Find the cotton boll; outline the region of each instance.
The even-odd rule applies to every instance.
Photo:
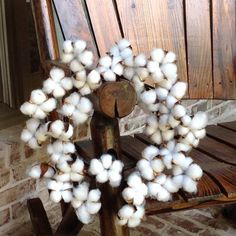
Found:
[[[161,133],[158,129],[154,134],[153,133],[151,137],[150,137],[152,141],[156,144],[158,144],[158,145],[162,143],[162,138]]]
[[[88,196],[89,188],[89,184],[85,182],[83,182],[73,189],[74,196],[78,199],[78,200],[83,201],[87,200]]]
[[[132,217],[128,220],[128,227],[132,228],[136,227],[141,223],[141,219],[140,218]]]
[[[148,115],[146,122],[147,124],[155,129],[158,127],[158,123],[156,115],[150,115],[149,117]]]
[[[79,173],[83,171],[84,169],[84,163],[82,159],[78,158],[77,158],[75,162],[71,165],[71,170],[74,171],[79,172]]]
[[[166,182],[167,176],[165,174],[161,174],[159,175],[155,178],[154,182],[159,184],[162,185]]]
[[[31,116],[34,114],[37,108],[37,105],[33,104],[29,102],[25,102],[25,103],[21,105],[20,110],[23,114]]]
[[[162,114],[168,114],[169,113],[169,109],[163,104],[160,104],[159,108],[159,112]]]
[[[37,104],[41,104],[45,101],[46,101],[47,98],[44,92],[40,89],[35,89],[37,90],[33,90],[31,93],[30,100],[32,103],[39,105]]]
[[[166,63],[168,64],[163,64],[161,67],[161,69],[164,75],[168,78],[172,80],[176,80],[177,74],[177,66],[175,64],[171,63]]]
[[[172,159],[174,164],[175,164],[182,167],[183,166],[184,166],[185,161],[185,157],[183,153],[174,153],[173,155],[173,159]]]
[[[124,166],[124,165],[121,161],[117,160],[113,161],[111,166],[110,169],[111,170],[113,170],[117,172],[118,173],[120,173],[122,170]]]
[[[151,161],[151,166],[154,171],[154,172],[159,173],[161,173],[163,171],[165,167],[161,159],[155,159]]]
[[[73,196],[71,191],[70,190],[66,190],[62,192],[62,197],[64,201],[64,202],[68,203],[71,202]]]
[[[190,144],[194,144],[193,143],[195,140],[195,138],[192,132],[188,132],[188,133],[184,139],[185,142]]]
[[[168,63],[172,63],[176,61],[176,54],[170,51],[165,55],[165,56],[162,63],[164,64]]]
[[[118,212],[119,217],[123,219],[129,219],[134,213],[134,208],[132,206],[128,205],[123,205],[125,206],[122,206]]]
[[[112,67],[112,71],[116,74],[120,76],[123,74],[123,70],[124,70],[123,66],[121,64],[117,64]]]
[[[122,176],[120,174],[115,171],[110,170],[108,173],[109,179],[109,183],[111,187],[119,187],[121,182]]]
[[[56,109],[57,102],[56,99],[52,98],[50,98],[42,104],[40,106],[40,110],[41,108],[44,112],[48,113],[54,110],[55,109]]]
[[[127,79],[130,80],[133,78],[134,74],[135,73],[133,68],[125,67],[127,68],[124,68],[123,76]]]
[[[189,115],[186,115],[182,117],[181,120],[184,126],[189,126],[191,122],[192,119],[191,118]]]
[[[178,99],[179,100],[185,95],[187,88],[187,84],[183,82],[177,82],[171,89],[170,91],[171,95]]]
[[[91,83],[98,84],[100,81],[101,80],[100,75],[96,70],[92,70],[88,75],[87,79],[88,83]]]
[[[54,67],[54,68],[50,70],[50,76],[54,81],[58,82],[65,77],[65,73],[62,69]]]
[[[198,180],[202,177],[203,173],[203,172],[199,165],[195,164],[191,164],[188,168],[185,173],[186,173],[186,175],[195,180]]]
[[[41,166],[40,165],[36,165],[32,167],[28,173],[28,177],[29,175],[30,177],[35,179],[39,179],[41,176],[42,171],[41,170]]]
[[[175,176],[182,174],[183,174],[183,169],[178,165],[173,165],[172,170],[172,174]]]
[[[52,93],[52,92],[55,88],[57,84],[53,79],[50,78],[46,80],[43,82],[43,92],[44,92],[48,94]]]
[[[142,184],[142,181],[138,173],[136,172],[131,173],[128,177],[127,182],[127,183],[130,187],[134,187],[140,184]]]
[[[187,152],[191,150],[191,146],[189,144],[183,143],[177,143],[175,148],[176,152],[181,152],[179,151]]]
[[[67,103],[63,104],[63,105],[60,112],[64,115],[67,116],[71,116],[73,113],[75,109],[74,105],[70,104],[65,104]]]
[[[147,168],[150,168],[150,161],[149,161],[145,159],[142,159],[138,161],[136,165],[139,170],[141,171]]]
[[[105,169],[109,169],[112,163],[112,156],[109,154],[103,154],[100,158],[103,166]]]
[[[71,177],[70,179],[70,174],[68,173],[64,173],[60,174],[55,175],[55,177],[54,177],[56,181],[65,182],[66,182],[70,181]]]
[[[136,194],[134,189],[129,187],[126,187],[122,192],[122,196],[125,201],[127,202],[131,202],[135,195]]]
[[[126,48],[120,52],[120,55],[122,59],[126,59],[132,57],[133,53],[131,49],[130,48]],[[128,66],[126,63],[125,64]]]
[[[185,170],[188,168],[193,161],[191,157],[186,157],[185,160],[184,166],[182,166],[182,169]]]
[[[29,140],[28,145],[31,149],[35,149],[40,148],[40,146],[35,138],[33,138]]]
[[[147,180],[151,180],[154,179],[154,175],[153,171],[151,167],[143,169],[142,168],[141,175],[142,177]]]
[[[198,130],[192,130],[192,131],[194,135],[197,139],[201,139],[205,137],[206,133],[206,130],[205,129],[202,129]]]
[[[72,89],[73,87],[72,79],[69,77],[65,77],[65,78],[61,80],[61,84],[64,89],[68,91]]]
[[[193,180],[189,177],[188,176],[184,176],[183,181],[183,190],[190,193],[196,193],[197,191],[197,182]]]
[[[63,42],[63,48],[62,46],[64,53],[73,53],[74,48],[73,45],[72,41],[71,40],[67,40]]]
[[[93,219],[90,213],[89,213],[85,204],[81,205],[76,211],[76,214],[78,218],[83,224],[87,224],[91,223]]]
[[[140,98],[145,104],[151,104],[155,102],[157,97],[156,94],[155,90],[149,90],[147,91],[143,91],[145,92],[141,93]]]
[[[193,143],[192,144],[193,147],[197,147],[199,144],[199,139],[195,139]]]
[[[133,199],[133,205],[138,206],[142,205],[144,203],[145,197],[142,193],[136,193]]]
[[[64,96],[65,94],[65,92],[64,87],[63,89],[60,85],[56,85],[55,89],[53,91],[53,95],[55,98],[59,98]]]
[[[156,48],[152,50],[151,53],[151,57],[153,60],[158,62],[158,63],[162,62],[163,59],[165,55],[164,50],[159,48]]]
[[[103,73],[103,77],[105,81],[116,81],[116,77],[115,73],[111,70],[107,70],[107,71]]]
[[[79,91],[81,95],[84,95],[82,96],[90,94],[92,91],[89,86],[88,84],[85,84]]]
[[[148,61],[147,66],[147,68],[150,73],[154,73],[157,69],[158,67],[159,69],[159,63],[155,61]]]
[[[87,200],[86,204],[87,212],[88,210],[89,214],[93,214],[91,215],[98,213],[101,208],[101,203],[97,202],[88,202]]]
[[[150,145],[144,149],[142,153],[142,157],[148,160],[151,160],[159,154],[159,149],[156,147],[152,145]]]
[[[77,173],[71,172],[70,177],[71,181],[76,182],[80,182],[84,179],[84,175]]]
[[[112,62],[112,58],[110,56],[106,55],[102,57],[99,59],[99,64],[104,67],[108,67],[107,68],[111,66]]]
[[[24,129],[21,134],[21,140],[27,143],[33,136],[33,135],[29,130],[25,129]]]
[[[172,129],[164,131],[162,133],[162,137],[164,141],[169,141],[173,139],[174,137],[174,133],[175,135],[174,130],[170,130]]]
[[[78,40],[74,43],[74,47],[75,53],[79,54],[80,53],[84,51],[87,45],[85,41],[83,40]]]
[[[52,122],[50,126],[50,130],[52,134],[52,136],[56,138],[60,136],[64,129],[64,122],[60,120],[55,120],[57,121]]]
[[[125,38],[121,39],[118,43],[119,44],[117,44],[119,49],[122,50],[130,46],[130,42],[126,39]]]
[[[163,159],[163,162],[167,169],[171,169],[172,167],[172,155],[170,154],[163,156],[162,161]]]
[[[66,173],[70,172],[71,170],[70,165],[66,162],[61,162],[57,164],[57,168],[62,171]]]
[[[160,68],[157,68],[155,72],[151,75],[153,80],[155,81],[153,82],[160,83],[162,80],[163,82],[164,76],[164,75],[161,70]]]
[[[100,183],[104,183],[108,181],[108,174],[107,170],[104,170],[97,175],[96,176],[96,181]]]
[[[96,159],[92,159],[90,163],[89,172],[93,175],[97,175],[103,171],[104,169],[104,168],[100,160]]]
[[[172,113],[174,117],[179,118],[183,117],[186,113],[186,110],[184,106],[177,104],[179,105],[175,105],[172,110]]]
[[[166,99],[166,104],[167,108],[171,109],[177,102],[178,101],[174,96],[170,95],[168,95]]]
[[[161,188],[161,185],[157,183],[152,182],[148,182],[147,186],[148,188],[148,195],[151,197],[156,197]]]
[[[181,126],[181,125],[177,127],[177,131],[179,135],[184,136],[185,135],[189,132],[189,128],[184,126]]]
[[[159,192],[157,196],[157,200],[159,201],[166,202],[170,200],[171,200],[171,195],[165,188],[161,187]]]
[[[166,99],[168,94],[168,90],[167,90],[163,88],[159,88],[155,89],[157,96],[158,100],[162,101]]]
[[[70,66],[71,71],[75,72],[74,73],[78,72],[83,71],[84,67],[78,60],[75,59],[71,61]]]
[[[78,105],[79,110],[84,113],[88,113],[92,110],[93,106],[91,102],[88,98],[82,97],[81,98]]]
[[[62,53],[61,58],[62,63],[68,64],[69,63],[74,59],[74,54],[70,53],[72,54]]]
[[[51,191],[50,196],[50,198],[53,202],[58,203],[61,201],[62,197],[60,192],[58,191]]]
[[[93,189],[89,191],[88,197],[88,201],[93,202],[98,202],[100,199],[101,195],[101,191],[98,189]]]
[[[172,180],[169,176],[163,186],[168,192],[173,193],[178,192],[179,188],[178,187]]]
[[[207,126],[208,119],[206,113],[202,112],[197,112],[192,119],[190,126],[193,129],[201,129],[205,128],[206,124]]]
[[[168,120],[169,125],[173,128],[176,128],[178,125],[179,127],[180,121],[174,118],[173,115],[170,114]]]
[[[83,204],[83,201],[78,200],[75,198],[74,197],[71,201],[71,206],[72,204],[73,208],[77,209],[78,208]]]
[[[85,50],[84,52],[79,55],[79,59],[83,65],[87,66],[85,67],[90,67],[93,63],[93,53],[91,51]]]
[[[73,143],[69,142],[65,142],[63,145],[63,149],[64,153],[74,153],[75,151],[75,147]]]
[[[64,141],[68,141],[73,135],[74,129],[72,125],[70,124],[69,124],[66,132],[65,129],[60,136],[60,139]]]
[[[173,183],[177,186],[176,187],[180,189],[181,188],[182,188],[184,176],[181,174],[179,175],[177,175],[172,178]]]
[[[80,112],[79,110],[75,110],[72,116],[72,119],[75,125],[77,125],[85,123],[88,119],[89,118],[88,114]]]
[[[134,58],[134,62],[135,66],[140,67],[141,67],[145,66],[147,61],[146,58],[145,53],[144,55],[143,53],[138,55]]]

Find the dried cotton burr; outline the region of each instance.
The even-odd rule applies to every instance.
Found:
[[[58,203],[62,200],[67,203],[69,203],[72,199],[73,195],[72,194],[72,189],[73,187],[71,183],[67,182],[61,182],[54,180],[49,180],[47,186],[47,187],[50,191],[50,198],[53,202]]]
[[[61,114],[72,119],[73,123],[76,125],[85,123],[88,119],[93,109],[92,103],[91,102],[88,98],[84,97],[82,97],[76,92],[74,92],[68,97],[64,99],[64,103],[59,111]]]
[[[84,179],[84,163],[82,159],[78,158],[76,158],[76,160],[71,164],[68,163],[68,161],[59,162],[56,166],[58,170],[59,168],[60,173],[59,173],[54,177],[57,181],[66,182],[70,181],[79,183],[80,182]]]
[[[89,190],[89,185],[87,182],[83,182],[76,187],[74,187],[73,192],[74,198],[73,196],[72,203],[71,201],[73,207],[75,208],[77,217],[82,223],[87,224],[91,223],[94,219],[94,215],[98,213],[101,207],[100,196],[101,198],[101,193],[99,189],[95,189]]]
[[[20,109],[23,114],[30,116],[37,119],[42,119],[46,118],[47,115],[56,108],[56,100],[53,98],[48,98],[44,92],[40,89],[32,90],[29,102],[26,102],[22,105],[21,105]]]
[[[32,166],[28,172],[27,174],[32,178],[37,179],[44,177],[45,178],[52,178],[55,174],[55,169],[53,167],[46,163],[40,163],[42,164],[37,164]]]
[[[26,126],[23,130],[21,134],[21,138],[30,148],[35,149],[40,148],[42,143],[46,141],[48,137],[47,134],[47,125],[40,122],[40,120],[33,118],[30,119],[26,121]]]
[[[118,219],[117,217],[118,224],[122,225],[126,225],[131,228],[134,227],[138,226],[141,222],[141,221],[145,214],[145,211],[144,206],[139,206],[133,207],[135,206],[129,205],[128,204],[123,206],[122,207],[118,212]]]
[[[130,204],[132,204],[136,206],[140,206],[144,203],[145,199],[146,194],[147,195],[148,191],[147,187],[142,181],[141,177],[138,172],[133,172],[128,176],[127,183],[128,186],[122,191],[122,196],[125,201]]]
[[[90,163],[89,172],[92,175],[96,176],[96,181],[99,183],[104,183],[109,181],[109,184],[113,187],[118,187],[120,184],[122,178],[122,174],[121,173],[123,168],[123,164],[121,161],[117,160],[115,160],[113,161],[112,155],[108,154],[104,154],[99,158],[101,159],[92,159]]]
[[[54,163],[58,163],[66,161],[72,161],[71,154],[74,153],[75,153],[75,148],[74,144],[70,142],[66,142],[58,140],[48,145],[47,150],[48,154],[50,155],[51,159]]]

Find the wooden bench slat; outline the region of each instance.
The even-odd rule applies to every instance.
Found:
[[[211,125],[213,126],[208,126],[206,129],[207,135],[217,140],[218,141],[222,142],[231,146],[236,147],[236,132],[230,130],[219,126],[217,126]]]
[[[230,130],[235,131],[236,131],[236,122],[234,121],[232,122],[230,122],[218,124],[218,126],[219,126],[230,129]]]
[[[236,149],[229,146],[212,138],[206,136],[200,143],[200,145],[196,148],[199,150],[214,158],[219,160],[223,162],[235,165],[236,163]]]

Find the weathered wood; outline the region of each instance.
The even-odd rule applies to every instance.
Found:
[[[103,55],[110,50],[111,47],[122,38],[117,17],[116,12],[114,5],[114,1],[108,0],[86,0],[87,5],[92,26],[96,38],[96,42],[99,50],[100,55]]]
[[[230,122],[218,124],[220,126],[228,129],[234,131],[236,131],[236,122],[232,121],[234,122]]]
[[[89,49],[94,52],[95,58],[97,58],[97,49],[92,35],[91,32],[86,16],[87,13],[84,11],[85,7],[83,5],[81,0],[73,0],[65,1],[57,0],[53,0],[56,10],[59,22],[60,22],[65,39],[68,39],[73,40],[82,39],[86,41],[88,48]]]
[[[230,130],[222,127],[218,126],[217,127],[212,125],[207,127],[206,130],[208,136],[213,138],[223,143],[228,144],[228,145],[233,147],[236,148],[236,132]]]
[[[31,220],[33,227],[34,233],[35,231],[36,236],[43,236],[41,235],[48,236],[52,236],[53,234],[48,218],[42,203],[40,199],[38,198],[33,198],[35,199],[31,199],[27,200],[27,205]]]
[[[213,98],[212,79],[212,69],[211,46],[211,37],[210,14],[210,4],[208,0],[185,0],[186,8],[186,24],[187,46],[188,74],[189,84],[189,96],[192,98]]]
[[[94,112],[93,119],[92,117],[90,128],[91,126],[91,134],[94,147],[95,154],[98,159],[101,154],[105,153],[111,149],[116,153],[118,158],[121,158],[120,152],[119,133],[119,129],[118,122],[116,118],[110,118],[102,114],[103,113]],[[116,220],[118,210],[121,206],[122,202],[120,194],[120,188],[113,188],[108,185],[110,184],[104,184],[100,186],[102,191],[101,203],[103,207],[100,211],[100,217],[101,235],[106,236],[114,235],[121,236],[129,235],[129,231],[127,227],[118,225]]]
[[[56,33],[55,24],[53,16],[53,12],[52,7],[51,0],[32,0],[32,9],[33,9],[35,25],[37,34],[38,44],[41,62],[42,66],[44,65],[45,60],[54,60],[59,59],[60,55],[59,54],[59,50]]]
[[[184,26],[183,5],[183,0],[177,0],[167,1],[159,0],[149,0],[143,1],[139,0],[117,0],[117,6],[125,37],[129,39],[135,53],[148,52],[155,47],[160,47],[170,51],[174,51],[177,55],[177,62],[179,78],[183,81],[187,81],[186,58]]]
[[[74,236],[78,235],[79,231],[82,229],[83,225],[78,219],[73,207],[71,205],[67,210],[62,219],[62,220],[59,225],[57,230],[56,231],[55,236],[60,236],[67,235]]]
[[[235,68],[236,46],[235,42],[236,34],[236,23],[235,25],[236,17],[236,2],[229,0],[213,0],[212,3],[213,37],[213,60],[214,82],[214,98],[232,99],[236,99],[236,77]]]

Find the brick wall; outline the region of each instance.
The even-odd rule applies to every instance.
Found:
[[[0,235],[27,235],[25,234],[17,234],[13,233],[18,227],[20,233],[21,231],[31,227],[31,225],[25,222],[29,222],[29,216],[26,207],[26,200],[32,197],[39,196],[42,200],[49,215],[50,222],[54,226],[60,221],[59,206],[49,201],[47,191],[45,188],[44,181],[36,181],[28,178],[25,173],[27,167],[38,161],[42,161],[47,159],[45,148],[37,151],[33,151],[26,146],[21,142],[19,136],[24,124],[22,124],[0,131]],[[182,102],[188,107],[190,112],[194,113],[199,110],[204,110],[208,112],[210,124],[227,121],[236,120],[236,101],[222,101],[190,100]],[[144,124],[146,115],[142,113],[141,109],[136,108],[129,116],[120,120],[120,128],[122,135],[137,132],[141,132]],[[89,136],[88,127],[86,126],[79,127],[77,131],[77,136],[81,138],[85,138]]]

